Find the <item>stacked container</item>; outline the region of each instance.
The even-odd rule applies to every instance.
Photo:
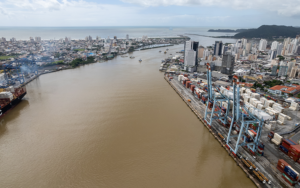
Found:
[[[260,94],[256,93],[252,93],[251,96],[253,98],[257,98],[255,99],[260,100]]]
[[[277,168],[282,174],[283,179],[292,186],[294,186],[297,181],[299,177],[299,173],[292,168],[287,162],[282,159],[281,159],[279,160],[278,161]]]
[[[279,113],[277,122],[281,125],[283,125],[285,122],[287,118],[284,114],[280,113]]]
[[[275,102],[271,100],[267,100],[266,102],[265,100],[265,105],[264,106],[265,108],[272,107],[272,106]]]
[[[249,102],[250,98],[250,96],[249,95],[245,95],[244,98],[244,102]]]
[[[191,85],[190,88],[192,92],[193,93],[194,93],[195,85]]]
[[[299,173],[295,170],[289,165],[286,165],[284,169],[283,176],[283,177],[289,184],[293,186],[297,181],[299,177]]]
[[[290,107],[288,108],[295,111],[298,110],[299,110],[299,106],[298,103],[294,102],[292,102]]]
[[[271,141],[276,145],[280,145],[280,144],[282,140],[282,136],[278,135],[280,134],[275,133],[273,139]]]
[[[300,156],[300,145],[291,145],[288,153],[288,156],[295,161],[299,161],[298,160]]]
[[[192,82],[191,81],[187,81],[186,84],[186,88],[189,88]]]
[[[261,101],[264,106],[266,104],[264,103],[268,100],[266,98],[262,97],[261,96],[260,101]]]
[[[180,82],[184,76],[183,75],[179,75],[178,78],[179,83]]]
[[[258,104],[257,107],[257,109],[262,110],[263,110],[264,107],[263,104]]]
[[[258,146],[257,153],[259,156],[263,156],[264,154],[264,144],[263,143],[259,143]]]

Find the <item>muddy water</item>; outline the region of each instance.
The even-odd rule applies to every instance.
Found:
[[[155,49],[146,51],[134,52],[135,59],[118,57],[108,62],[91,64],[76,69],[44,75],[27,86],[28,93],[25,99],[7,115],[1,119],[0,132],[0,187],[28,187],[32,188],[49,187],[75,188],[118,187],[122,188],[159,187],[163,188],[170,187],[174,188],[191,187],[225,187],[236,188],[254,187],[254,185],[213,137],[163,78],[163,74],[158,71],[161,61],[166,55],[157,51],[165,49]],[[169,47],[169,54],[181,50],[182,46]],[[137,62],[142,57],[143,63]]]

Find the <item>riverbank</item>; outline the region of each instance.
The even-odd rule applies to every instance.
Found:
[[[217,135],[227,135],[226,128],[221,125],[218,122],[214,121],[211,127],[208,125],[204,119],[204,114],[206,106],[199,101],[195,100],[195,98],[189,90],[184,87],[177,81],[177,77],[173,76],[175,79],[171,79],[165,76],[164,78],[189,107],[203,124],[209,131],[219,142],[222,146],[238,165],[254,183],[258,187],[280,187],[283,185],[286,187],[291,187],[282,179],[281,175],[271,163],[265,158],[261,156],[257,156],[254,159],[252,155],[246,148],[241,147],[239,152],[243,156],[247,158],[251,161],[251,164],[254,164],[265,177],[267,177],[266,182],[263,182],[258,179],[257,174],[254,170],[249,169],[241,159],[232,153],[230,151],[225,145],[226,143]],[[270,179],[271,185],[267,184]]]

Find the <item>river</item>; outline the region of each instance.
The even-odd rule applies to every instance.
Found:
[[[44,75],[27,85],[27,94],[22,102],[0,120],[0,187],[15,188],[23,187],[38,188],[81,188],[86,187],[137,188],[144,187],[155,188],[210,187],[246,188],[254,185],[181,99],[163,78],[163,73],[158,71],[162,59],[168,55],[157,52],[166,48],[133,52],[134,59],[119,57],[106,62],[87,65],[74,69]],[[169,47],[169,54],[182,50],[183,45]],[[137,62],[141,57],[142,63]]]

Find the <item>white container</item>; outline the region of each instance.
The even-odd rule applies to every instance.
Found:
[[[281,143],[282,139],[282,136],[278,135],[280,134],[275,133],[274,135],[274,139],[279,142]]]
[[[281,142],[278,141],[273,138],[271,141],[276,145],[278,146]]]

